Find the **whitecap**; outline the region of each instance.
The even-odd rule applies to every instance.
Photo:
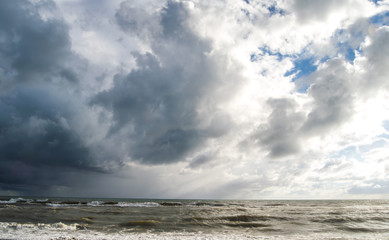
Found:
[[[88,202],[87,205],[90,206],[100,206],[104,205],[104,202],[102,201],[90,201],[92,202]]]
[[[34,201],[32,199],[16,198],[11,198],[11,199],[4,201],[0,201],[0,204],[12,204],[20,202],[26,203],[30,203]]]
[[[117,206],[122,207],[159,207],[160,205],[159,203],[153,202],[119,202],[118,201]]]
[[[53,203],[46,203],[47,206],[52,207],[64,207],[69,206],[67,204]]]

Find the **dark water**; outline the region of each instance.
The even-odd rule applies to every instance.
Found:
[[[93,239],[243,239],[389,239],[389,200],[306,201],[247,201],[181,200],[103,199],[39,198],[15,198],[3,197],[0,201],[0,238],[15,239]]]

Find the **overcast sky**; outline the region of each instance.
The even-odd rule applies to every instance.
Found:
[[[348,0],[125,0],[78,1],[74,0],[0,1],[0,195],[79,196],[99,197],[273,199],[286,198],[389,198],[389,1]]]

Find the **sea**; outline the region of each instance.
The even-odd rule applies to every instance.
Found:
[[[31,197],[0,197],[0,239],[15,240],[51,239],[56,240],[89,240],[132,239],[143,240],[148,239],[181,240],[194,239],[198,240],[219,239],[229,240],[234,239],[265,239],[269,240],[278,239],[335,239],[342,240],[389,239],[389,200],[190,200],[136,199],[41,198]]]

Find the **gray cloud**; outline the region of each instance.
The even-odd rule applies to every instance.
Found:
[[[239,69],[226,69],[225,60],[209,54],[211,47],[210,42],[197,37],[186,24],[189,13],[184,4],[173,2],[168,2],[166,7],[162,9],[158,18],[160,31],[148,30],[151,43],[152,53],[141,54],[137,52],[133,54],[136,59],[138,68],[127,75],[117,75],[114,80],[114,86],[110,89],[100,93],[92,99],[91,104],[101,106],[113,113],[113,123],[111,129],[111,136],[123,129],[130,126],[131,130],[128,134],[128,153],[132,159],[149,164],[168,163],[182,161],[208,138],[223,136],[233,124],[228,115],[218,108],[216,102],[232,95],[234,84],[238,85],[239,75]],[[120,27],[131,34],[132,31],[139,32],[138,25],[145,25],[142,19],[140,23],[129,17],[135,9],[127,7],[127,4],[121,4],[121,8],[116,15]]]
[[[91,150],[84,140],[83,133],[76,125],[77,118],[82,119],[83,109],[81,100],[75,94],[79,85],[81,68],[86,63],[71,51],[71,45],[67,25],[59,20],[51,19],[43,20],[39,13],[38,6],[26,1],[0,1],[0,8],[0,119],[0,185],[4,188],[13,189],[32,194],[36,191],[45,191],[52,187],[70,184],[69,174],[73,172],[81,172],[85,171],[100,172],[106,171],[105,167],[92,158]],[[56,6],[51,2],[45,2],[52,7]],[[39,8],[46,3],[40,2]]]
[[[125,1],[120,4],[120,7],[116,13],[115,16],[117,23],[122,30],[135,34],[145,40],[151,37],[156,33],[161,32],[160,20],[160,16],[158,12],[149,12],[145,7],[141,7],[137,6],[131,1]]]
[[[272,111],[269,116],[267,124],[261,124],[258,128],[254,136],[254,139],[259,139],[260,143],[268,148],[270,152],[270,156],[276,158],[281,157],[299,152],[301,148],[300,145],[300,136],[299,129],[304,119],[304,115],[296,111],[296,103],[290,99],[269,99],[266,103],[271,107]]]
[[[125,1],[120,4],[110,1],[84,2],[58,2],[59,10],[53,1],[0,1],[0,193],[44,195],[114,196],[177,197],[257,197],[270,196],[283,187],[308,193],[313,183],[323,181],[332,189],[338,175],[347,170],[349,165],[331,161],[321,169],[315,168],[331,153],[319,150],[306,151],[304,145],[312,138],[323,136],[323,145],[328,144],[330,134],[341,137],[336,131],[355,115],[356,103],[388,89],[388,30],[366,18],[360,18],[346,29],[336,29],[333,35],[304,32],[319,21],[326,21],[333,12],[345,10],[348,2],[297,0],[273,5],[249,6],[250,16],[234,5],[224,12],[224,2],[208,4],[173,1]],[[316,57],[318,62],[318,69],[296,81],[296,89],[307,89],[307,93],[289,92],[288,77],[282,78],[282,72],[287,66],[275,69],[273,74],[255,75],[256,70],[273,66],[276,58],[289,65],[289,60],[306,55]],[[274,45],[273,49],[282,49],[282,53],[271,52],[256,62],[250,62],[249,51],[264,43]],[[370,181],[372,189],[385,194],[387,182]],[[350,194],[372,190],[357,186],[349,189]],[[296,30],[279,38],[283,28]],[[301,54],[293,54],[305,44],[309,44]],[[263,96],[269,96],[264,106],[253,106],[262,102]],[[351,172],[346,181],[358,181]],[[321,174],[320,179],[309,178],[316,173]],[[318,43],[313,42],[313,36],[321,36]],[[268,19],[274,12],[282,15]],[[78,51],[87,59],[83,59],[73,51]],[[254,109],[261,109],[264,113],[253,113]],[[354,62],[353,49],[358,52]],[[235,93],[248,94],[241,98]],[[332,143],[331,150],[335,149],[337,143]],[[169,184],[176,181],[181,187]],[[219,173],[224,178],[214,179]],[[240,36],[243,31],[251,34]],[[246,61],[248,66],[239,65]]]
[[[298,110],[295,102],[290,99],[269,99],[267,104],[271,107],[272,111],[268,118],[268,123],[261,124],[255,132],[253,136],[253,140],[259,140],[260,144],[266,146],[270,153],[270,156],[274,158],[297,154],[301,151],[301,146],[303,139],[329,132],[335,128],[340,126],[353,116],[354,112],[353,107],[353,101],[355,93],[355,89],[351,82],[351,75],[347,70],[342,60],[338,59],[334,59],[326,62],[326,66],[308,76],[306,81],[312,83],[308,90],[307,94],[312,97],[312,109],[306,114]]]
[[[354,103],[356,98],[365,98],[377,93],[381,89],[389,89],[386,80],[389,73],[385,64],[388,60],[388,49],[384,43],[388,41],[389,37],[388,30],[381,29],[371,34],[371,44],[362,50],[367,60],[363,64],[367,71],[363,75],[359,76],[355,74],[347,68],[347,62],[340,58],[335,58],[327,61],[325,65],[303,79],[304,84],[311,84],[306,93],[312,98],[312,109],[305,115],[301,115],[293,106],[292,100],[280,99],[270,99],[267,104],[273,109],[269,116],[267,124],[261,124],[254,134],[254,140],[256,139],[268,149],[271,157],[277,157],[290,155],[299,153],[299,146],[301,143],[301,139],[329,133],[333,130],[341,126],[355,114]],[[350,44],[356,48],[358,44],[361,44],[366,36],[369,25],[366,25],[366,21],[360,19],[361,26],[352,25],[344,31],[352,35],[359,35]],[[301,83],[297,80],[296,87],[298,89]]]
[[[328,16],[328,15],[334,8],[338,8],[345,4],[343,1],[330,0],[326,1],[314,0],[295,0],[292,4],[292,8],[296,14],[299,21],[304,23],[309,21],[316,20],[325,20]]]
[[[308,94],[312,96],[314,105],[304,125],[302,131],[310,133],[312,132],[321,133],[328,130],[334,126],[339,126],[353,114],[353,91],[349,75],[344,65],[343,61],[338,59],[339,60],[331,60],[327,62],[327,67],[312,74],[309,78],[315,79],[308,91]]]
[[[0,71],[3,80],[1,83],[2,88],[13,85],[18,82],[78,82],[78,69],[74,67],[74,61],[79,65],[84,63],[75,55],[71,52],[71,45],[67,25],[61,21],[52,19],[48,20],[43,20],[38,13],[38,7],[26,1],[5,1],[1,3],[0,14],[0,22],[1,20],[0,31],[2,36],[1,40],[0,55]]]
[[[27,1],[0,2],[1,33],[0,60],[0,190],[29,194],[62,192],[57,189],[80,186],[84,175],[108,173],[123,167],[125,161],[136,160],[145,164],[157,164],[184,161],[210,138],[217,138],[226,134],[233,126],[231,119],[216,103],[231,96],[231,90],[239,87],[237,82],[241,79],[238,68],[228,68],[224,56],[210,53],[212,43],[199,37],[187,27],[188,12],[184,4],[170,2],[160,11],[145,17],[154,21],[151,25],[137,16],[135,26],[128,23],[132,11],[140,11],[123,3],[116,15],[117,22],[125,33],[134,34],[150,42],[151,52],[147,53],[134,52],[137,68],[127,74],[117,74],[114,78],[112,88],[94,95],[90,92],[85,95],[92,96],[89,106],[85,104],[82,79],[88,63],[72,52],[68,26],[61,20],[49,18],[44,20],[38,10],[46,5],[39,1],[39,6]],[[97,105],[101,107],[100,123],[93,123],[93,112]],[[47,2],[48,6],[46,10],[55,9],[53,2]],[[110,127],[108,134],[104,136],[106,126]]]
[[[372,34],[371,39],[371,43],[364,51],[368,61],[366,68],[367,70],[365,75],[362,80],[360,87],[360,92],[368,96],[374,94],[379,89],[389,89],[389,84],[387,80],[389,75],[389,70],[387,66],[389,59],[389,48],[386,43],[389,41],[389,32],[387,28],[382,28]]]
[[[191,162],[188,167],[193,168],[193,169],[198,168],[211,161],[212,161],[213,156],[214,158],[213,154],[209,154],[209,153],[207,154],[202,154],[198,156],[195,157]]]
[[[80,135],[74,131],[71,121],[74,113],[74,108],[69,101],[59,98],[53,94],[53,89],[48,88],[24,87],[18,87],[4,95],[0,99],[0,163],[1,165],[0,182],[11,186],[23,184],[29,186],[27,189],[34,190],[34,185],[40,188],[44,188],[49,185],[62,184],[65,178],[61,177],[68,171],[103,171],[91,157],[90,150],[83,141]]]

